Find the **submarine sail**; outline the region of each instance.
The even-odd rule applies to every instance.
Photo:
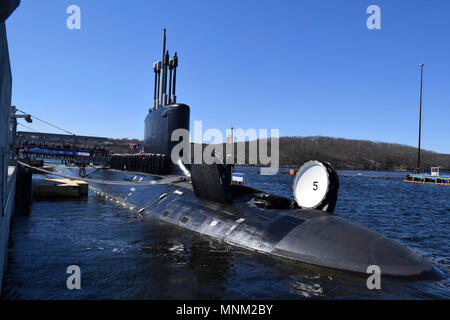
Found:
[[[163,30],[163,44],[162,59],[154,63],[153,68],[155,76],[153,107],[150,110],[145,120],[144,139],[144,153],[159,154],[167,158],[169,168],[167,173],[173,172],[174,168],[169,159],[172,150],[176,143],[171,141],[171,137],[174,130],[179,129],[184,129],[189,130],[190,112],[189,106],[185,104],[180,104],[176,102],[176,75],[178,64],[178,57],[176,52],[171,59],[168,50],[166,50],[166,29]]]

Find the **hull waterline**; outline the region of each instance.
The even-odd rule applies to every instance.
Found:
[[[222,204],[200,199],[195,196],[190,183],[184,182],[150,185],[114,185],[91,183],[91,190],[137,212],[145,218],[157,219],[173,225],[193,231],[237,247],[317,266],[350,272],[367,274],[367,267],[374,265],[380,267],[381,275],[388,276],[427,279],[440,279],[443,275],[440,271],[413,251],[397,242],[347,220],[328,213],[316,210],[288,209],[270,209],[258,207],[256,200],[263,198],[266,193],[255,189],[239,186],[234,187],[232,204]],[[153,178],[149,175],[111,170],[102,170],[89,175],[90,179],[133,181],[146,181]],[[74,169],[68,169],[74,175]]]

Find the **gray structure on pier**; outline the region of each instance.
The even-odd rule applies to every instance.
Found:
[[[15,167],[10,165],[9,161],[10,141],[10,118],[11,98],[12,80],[9,53],[7,39],[5,21],[17,7],[20,1],[18,0],[2,0],[0,3],[0,202],[1,206],[0,219],[0,293],[4,268],[6,264],[11,216],[14,209],[15,187]]]

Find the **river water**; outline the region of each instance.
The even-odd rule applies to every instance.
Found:
[[[278,259],[229,246],[204,236],[157,221],[141,219],[132,212],[90,192],[87,199],[70,201],[34,201],[28,216],[16,216],[13,221],[7,271],[5,275],[2,299],[20,299],[306,299],[450,299],[449,235],[450,215],[450,187],[403,183],[403,173],[358,171],[339,171],[340,189],[335,213],[347,219],[365,226],[402,243],[434,263],[447,277],[442,281],[408,281],[396,279],[382,279],[381,290],[368,290],[364,278]],[[259,168],[239,167],[234,171],[245,173],[251,186],[276,194],[292,198],[292,177],[283,170],[277,176],[259,176]],[[81,271],[81,290],[68,290],[66,284],[67,276],[66,270],[69,265],[78,265]]]

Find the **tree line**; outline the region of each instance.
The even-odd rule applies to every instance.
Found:
[[[417,148],[405,145],[391,143],[317,136],[311,137],[283,137],[279,138],[279,162],[280,166],[289,167],[294,167],[299,166],[305,162],[311,160],[328,161],[337,169],[362,170],[382,170],[405,171],[416,169],[417,165]],[[428,170],[432,167],[439,166],[444,171],[450,171],[450,154],[442,154],[426,150],[421,150],[421,170]],[[137,143],[143,145],[143,141],[136,139],[110,139],[110,143],[109,148],[112,153],[134,153],[139,152],[130,149],[129,143]],[[245,160],[248,165],[249,146],[249,142],[240,142],[235,144],[235,153],[239,145],[246,150],[246,155]],[[225,154],[225,143],[217,146]],[[271,142],[269,138],[267,142],[270,157],[270,148]],[[193,157],[193,144],[191,144],[192,150],[191,154]],[[203,144],[203,149],[207,146]],[[259,160],[256,165],[260,165]]]
[[[417,148],[400,144],[348,139],[316,136],[318,137],[284,137],[280,138],[280,163],[287,165],[297,165],[312,159],[331,162],[338,169],[375,170],[394,170],[398,171],[411,170],[417,168],[417,160],[418,152]],[[421,150],[421,169],[428,170],[434,166],[439,166],[446,170],[450,170],[450,154],[442,154],[426,150]]]

